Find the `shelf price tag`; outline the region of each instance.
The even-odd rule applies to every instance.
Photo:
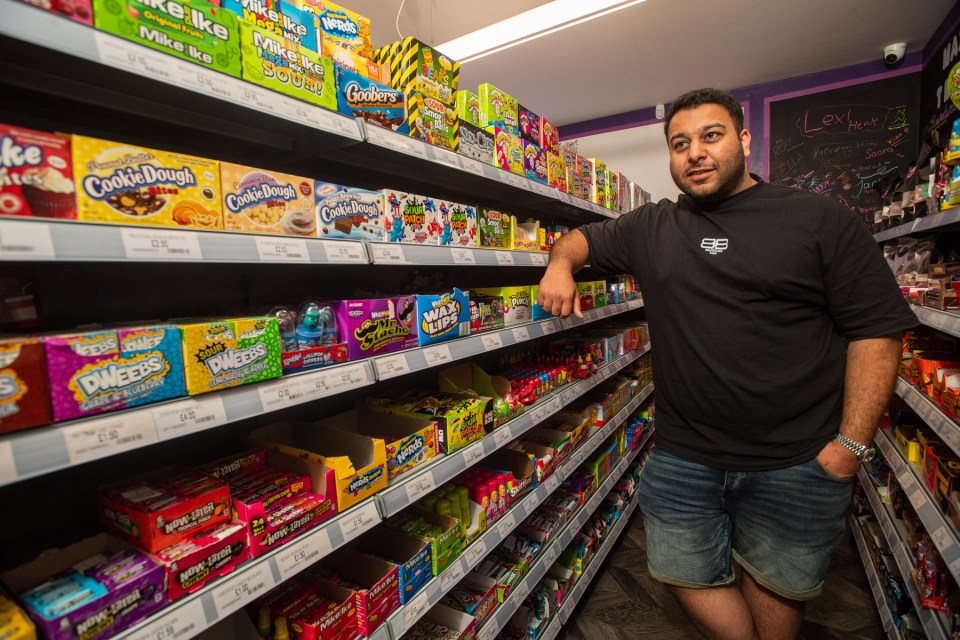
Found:
[[[0,444],[0,486],[14,482],[18,478],[18,473],[13,452],[11,443],[8,441],[2,441]]]
[[[476,635],[476,640],[493,640],[499,630],[499,626],[497,623],[497,616],[493,616],[487,620],[487,622],[483,627]]]
[[[476,160],[465,157],[460,157],[463,169],[476,175],[483,176],[484,172],[483,164]]]
[[[466,550],[465,555],[468,566],[472,568],[476,566],[485,556],[487,552],[486,546],[483,539],[478,539]]]
[[[347,391],[370,384],[369,371],[365,363],[356,363],[351,365],[341,366],[309,375],[300,379],[300,385],[306,399],[313,399]]]
[[[288,262],[305,263],[310,261],[306,241],[302,239],[257,236],[255,240],[259,258],[263,262]]]
[[[556,196],[556,191],[548,186],[538,182],[533,182],[533,191],[541,195],[552,198]]]
[[[440,163],[445,164],[454,168],[459,169],[461,168],[460,157],[459,155],[450,151],[436,147],[432,147],[436,160]]]
[[[309,534],[302,540],[292,545],[290,549],[278,554],[276,558],[282,581],[285,581],[314,562],[330,553],[332,549],[328,534],[325,529],[321,528]]]
[[[476,264],[476,258],[472,250],[464,248],[451,248],[452,259],[455,264],[468,264],[472,265]]]
[[[405,630],[409,630],[422,616],[426,611],[429,605],[428,592],[424,591],[407,603],[403,609],[403,617]]]
[[[306,394],[299,378],[292,378],[272,383],[259,384],[257,390],[260,398],[263,411],[275,411],[290,406],[296,405],[306,401]]]
[[[191,638],[207,627],[201,599],[197,598],[185,604],[174,606],[169,613],[161,612],[159,618],[129,635],[128,640],[177,640]]]
[[[198,233],[187,231],[172,231],[129,229],[121,229],[121,237],[126,257],[130,259],[163,259],[186,260],[203,260]]]
[[[78,464],[158,442],[157,430],[151,415],[142,410],[111,419],[97,420],[84,424],[63,428],[63,434],[70,464]]]
[[[217,612],[221,619],[248,603],[275,584],[268,564],[264,562],[242,571],[241,575],[228,581],[227,583],[213,591],[213,597]]]
[[[529,594],[530,590],[530,586],[529,582],[525,580],[517,587],[515,595],[517,605],[520,606]]]
[[[374,362],[377,372],[378,379],[384,380],[408,373],[410,371],[405,354],[398,354],[394,355],[377,358]]]
[[[18,222],[2,221],[0,225],[0,260],[41,259],[55,259],[55,252],[49,224],[41,222]]]
[[[546,489],[548,494],[552,493],[558,488],[560,481],[559,476],[554,473],[547,479],[545,483]]]
[[[423,352],[427,365],[431,367],[440,365],[453,360],[449,345],[440,345],[440,346],[425,348]]]
[[[463,569],[459,560],[455,562],[442,573],[440,583],[441,592],[445,594],[458,584],[463,577]]]
[[[503,516],[497,526],[498,532],[501,538],[505,539],[516,527],[516,521],[513,513],[508,513]]]
[[[150,50],[136,44],[124,41],[114,36],[102,33],[95,33],[94,37],[100,62],[106,65],[164,81],[175,80],[171,71],[172,62],[177,59],[158,52]]]
[[[511,266],[515,264],[514,257],[512,253],[508,251],[496,251],[495,254],[497,262],[499,266]]]
[[[541,331],[544,336],[552,334],[559,330],[558,323],[557,319],[552,319],[541,322],[540,325]]]
[[[530,336],[527,327],[520,327],[512,330],[513,335],[516,342],[522,342],[530,340]]]
[[[911,503],[918,509],[926,504],[926,500],[923,489],[923,488],[918,486],[908,494]]]
[[[503,183],[522,189],[526,189],[527,182],[525,178],[507,171],[500,170],[497,175]]]
[[[394,244],[373,244],[371,246],[373,261],[378,264],[399,264],[406,263],[407,261],[401,246]]]
[[[484,457],[484,448],[482,442],[478,442],[469,446],[463,450],[462,454],[465,465],[468,468],[476,462]]]
[[[950,548],[953,544],[951,536],[949,534],[943,526],[941,526],[930,535],[939,550],[944,551]]]
[[[502,348],[503,344],[502,339],[499,333],[493,333],[480,336],[485,351],[488,351]]]
[[[368,503],[350,512],[341,518],[339,523],[342,535],[345,542],[354,538],[377,522],[378,518],[377,513],[376,506],[372,501],[368,501]]]
[[[428,471],[407,482],[405,486],[406,493],[409,503],[415,502],[435,489],[435,483],[432,472]]]
[[[563,329],[567,329],[572,328],[575,324],[575,316],[568,316],[564,318],[560,318],[560,324]]]
[[[152,410],[153,420],[156,426],[159,439],[164,440],[178,437],[223,424],[228,421],[222,398],[213,396],[207,399],[197,400],[189,400],[160,406]]]
[[[511,431],[509,427],[501,427],[493,431],[495,445],[498,449],[503,446],[503,444],[511,439]]]
[[[337,263],[366,263],[367,259],[362,244],[358,242],[352,242],[324,241],[323,246],[327,258],[330,262]]]

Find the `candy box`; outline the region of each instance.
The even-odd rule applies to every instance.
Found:
[[[380,241],[384,239],[384,221],[380,193],[326,182],[315,181],[316,214],[319,225],[319,238],[344,238]]]
[[[312,50],[245,21],[240,22],[240,46],[242,54],[242,76],[245,80],[328,109],[337,110],[337,98],[332,60]]]
[[[431,561],[431,545],[423,540],[394,529],[382,525],[378,525],[349,544],[349,547],[367,555],[392,563],[397,566],[400,603],[406,605],[433,576]]]
[[[276,317],[251,317],[181,325],[184,367],[188,394],[193,395],[279,377],[282,373],[281,348],[278,325]]]
[[[519,104],[518,107],[518,120],[519,132],[521,139],[536,145],[540,147],[542,143],[541,130],[541,118],[535,113]]]
[[[248,559],[249,555],[244,522],[234,521],[190,538],[160,551],[152,556],[164,568],[168,600],[173,601],[187,594],[198,590],[213,579],[230,573],[239,564]]]
[[[478,245],[477,234],[477,206],[452,203],[450,211],[450,225],[451,235],[449,244],[453,246],[466,247],[474,247]],[[446,232],[446,228],[443,216],[441,216],[441,245]]]
[[[403,93],[380,83],[376,80],[365,76],[361,73],[346,69],[336,63],[337,105],[339,112],[351,117],[359,117],[370,123],[404,134],[410,133],[406,120],[405,101]]]
[[[537,302],[539,285],[532,285],[530,293],[531,313],[531,319],[534,321],[542,320],[554,317],[552,313],[546,310]]]
[[[483,288],[476,289],[479,293],[487,295],[498,295],[504,300],[504,322],[505,326],[531,321],[531,292],[529,286],[513,286],[515,287]]]
[[[587,311],[595,308],[595,295],[594,282],[590,281],[591,282],[580,282],[576,283],[579,297],[581,311]]]
[[[385,81],[382,72],[383,67],[377,62],[353,51],[328,41],[324,41],[318,50],[323,56],[331,58],[334,64],[334,71],[338,76],[341,71],[356,75],[361,78],[373,81],[382,86]],[[341,86],[338,80],[337,87]],[[401,96],[401,107],[402,105],[402,91]]]
[[[421,294],[416,296],[415,309],[418,342],[419,346],[425,346],[431,344],[469,335],[470,331],[470,314],[469,297],[457,288],[453,288],[452,291],[438,294]]]
[[[545,118],[540,117],[540,140],[536,142],[544,149],[557,155],[561,154],[559,130]]]
[[[459,121],[455,110],[438,99],[415,90],[406,90],[405,95],[407,122],[410,137],[416,138],[434,145],[449,149],[456,152],[459,148]]]
[[[474,93],[466,90],[458,90],[455,95],[456,110],[459,118],[477,128],[484,126],[481,120],[481,111],[479,99]]]
[[[531,220],[523,223],[519,223],[514,219],[513,226],[513,239],[512,244],[514,250],[535,251],[539,251],[540,248],[539,243],[539,221]]]
[[[433,576],[440,575],[462,552],[464,547],[463,530],[457,519],[431,512],[416,506],[412,506],[383,521],[385,526],[408,534],[422,540],[430,545],[430,551]]]
[[[491,398],[474,394],[416,391],[409,391],[400,395],[373,396],[367,399],[367,406],[373,410],[388,414],[411,417],[423,420],[435,420],[438,426],[438,447],[441,453],[452,453],[482,438],[488,430],[492,430],[494,421]]]
[[[595,158],[591,158],[587,160],[590,170],[590,201],[601,206],[606,206],[608,193],[607,187],[608,175],[608,171],[605,164],[600,160]]]
[[[471,326],[471,334],[479,333],[503,328],[504,324],[503,309],[503,299],[499,296],[482,296],[469,291]]]
[[[0,341],[0,433],[6,433],[49,423],[53,420],[48,394],[47,370],[43,342],[37,338],[12,338]]]
[[[512,172],[521,175],[525,174],[524,165],[523,142],[517,135],[499,127],[486,127],[494,135],[495,149],[495,160],[493,164],[503,170]]]
[[[513,249],[513,228],[514,218],[510,214],[494,209],[481,208],[478,221],[479,246],[491,248]]]
[[[475,363],[465,363],[441,371],[439,377],[439,384],[440,390],[449,393],[460,393],[475,394],[488,397],[492,400],[493,421],[493,428],[505,423],[522,414],[524,410],[524,406],[512,398],[510,382],[501,376],[491,376]]]
[[[567,169],[565,161],[563,157],[550,151],[546,151],[547,165],[547,185],[565,192],[568,192],[567,173]]]
[[[90,0],[24,0],[26,3],[38,8],[63,15],[73,20],[89,26],[93,26],[93,12]],[[15,636],[12,640],[18,640]]]
[[[455,101],[454,95],[458,88],[460,64],[413,37],[406,37],[400,46],[398,58],[400,59],[398,74],[394,76],[394,87],[405,92],[414,91],[439,101],[443,104],[452,107]],[[408,103],[408,113],[410,108]]]
[[[331,45],[339,46],[371,59],[373,52],[370,36],[370,23],[369,19],[339,5],[325,0],[297,0],[295,4],[299,7],[315,15],[315,24],[321,48],[325,48]]]
[[[350,582],[355,583],[358,588],[354,588],[359,632],[368,638],[380,625],[384,623],[389,615],[400,606],[399,573],[397,565],[371,557],[349,548],[343,548],[325,557],[320,562],[323,568],[330,569]]]
[[[354,592],[327,581],[307,576],[298,579],[299,582],[308,586],[309,595],[305,598],[293,602],[290,607],[276,611],[279,615],[287,618],[289,628],[293,633],[292,637],[302,640],[353,640],[359,636],[357,624],[356,598]]]
[[[145,46],[236,77],[240,77],[240,56],[237,15],[231,11],[222,9],[203,0],[93,0],[94,27]]]
[[[316,28],[313,14],[283,0],[220,0],[220,6],[231,11],[248,23],[272,33],[291,43],[305,47],[311,51],[319,51]]]
[[[409,640],[474,640],[479,626],[473,617],[440,604],[438,604],[428,610],[424,615],[404,636]]]
[[[336,308],[337,320],[341,335],[348,345],[350,359],[354,360],[381,355],[417,346],[415,303],[415,296],[401,296],[392,298],[350,300],[340,302]]]
[[[97,331],[84,334],[53,335],[43,338],[51,403],[54,420],[59,421],[135,406],[181,396],[185,393],[182,355],[179,348],[180,330],[172,324],[158,326]]]
[[[384,222],[384,231],[388,242],[400,242],[420,244],[438,244],[436,200],[430,198],[388,189],[380,191]]]
[[[582,193],[582,198],[586,200],[590,200],[596,186],[594,176],[594,163],[576,153],[576,171],[580,178]]]
[[[36,640],[36,630],[35,626],[26,613],[10,598],[4,592],[0,591],[0,637],[10,640]]]
[[[524,172],[525,176],[529,179],[546,184],[548,180],[548,172],[546,152],[541,149],[537,144],[524,140],[523,142]]]
[[[70,137],[0,124],[0,215],[30,216],[65,219],[75,219],[77,215],[76,189],[74,183]]]
[[[470,572],[450,591],[441,599],[440,603],[445,606],[464,613],[472,617],[477,627],[484,623],[498,603],[497,592],[497,583],[493,579],[475,572]]]
[[[517,100],[487,82],[478,86],[478,97],[480,104],[480,118],[483,127],[496,127],[519,137],[518,108]]]
[[[619,181],[620,174],[612,170],[608,169],[606,173],[606,190],[607,188],[606,204],[607,208],[618,212],[620,206],[619,197],[620,192]]]
[[[253,444],[278,451],[289,456],[299,457],[311,462],[318,463],[333,470],[337,510],[341,512],[387,486],[387,473],[385,444],[382,439],[369,437],[337,428],[344,425],[349,429],[353,421],[347,413],[311,423],[297,422],[276,423],[253,431],[249,436]]]
[[[53,640],[104,640],[115,636],[160,610],[165,604],[163,568],[145,553],[124,547],[117,539],[103,533],[63,548],[47,550],[35,559],[2,574],[3,583],[22,596],[35,589],[41,589],[55,581],[64,586],[81,581],[93,587],[90,591],[99,594],[78,607],[59,615],[44,617],[31,608],[27,610],[43,637]]]
[[[459,123],[460,139],[459,154],[489,164],[493,164],[495,159],[495,142],[494,135],[490,132],[461,119]]]
[[[223,162],[220,167],[223,202],[223,221],[225,230],[313,237],[317,237],[317,222],[314,207],[314,185],[312,179]]]

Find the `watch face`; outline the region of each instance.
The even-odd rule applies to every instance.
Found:
[[[875,449],[870,446],[863,454],[861,461],[865,463],[868,463],[873,461],[875,457]]]

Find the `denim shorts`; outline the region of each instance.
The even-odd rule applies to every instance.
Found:
[[[845,512],[850,503],[855,477],[841,479],[827,472],[815,458],[791,467],[767,471],[722,471],[687,461],[655,447],[641,474],[638,505],[644,514],[649,572],[656,580],[681,587],[703,588],[730,584],[734,579],[731,558],[743,567],[759,584],[784,597],[795,600],[809,600],[819,595],[832,552],[845,531]]]

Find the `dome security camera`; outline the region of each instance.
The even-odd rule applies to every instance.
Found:
[[[906,51],[907,43],[897,43],[886,46],[884,49],[884,61],[887,66],[895,66],[903,60]]]

